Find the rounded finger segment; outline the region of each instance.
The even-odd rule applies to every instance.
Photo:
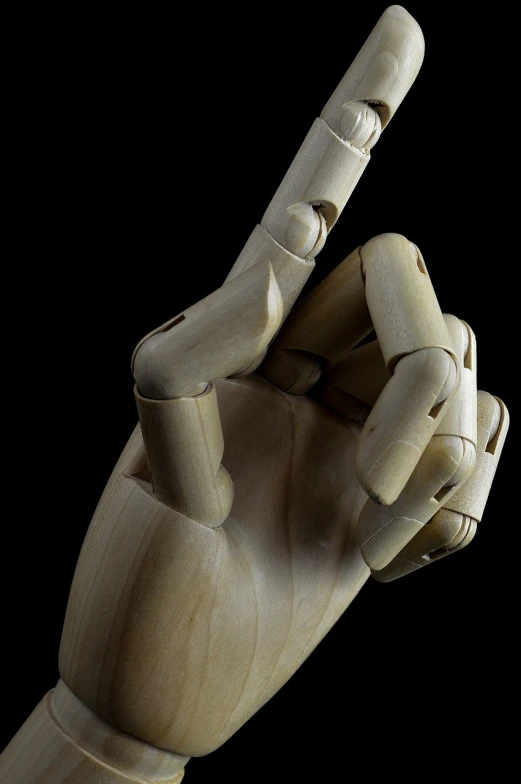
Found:
[[[477,447],[477,355],[475,335],[467,323],[450,314],[444,314],[444,319],[451,341],[459,370],[460,380],[459,386],[453,395],[445,415],[436,429],[436,435],[458,436],[467,440],[475,451]]]
[[[388,506],[384,506],[369,499],[362,510],[358,522],[358,538],[363,558],[372,570],[381,570],[391,562],[444,504],[457,487],[456,480],[464,476],[472,467],[473,452],[466,446],[468,442],[456,437],[441,436],[432,438],[425,449],[404,490],[395,502]]]
[[[395,5],[387,8],[351,66],[325,106],[321,116],[326,120],[332,129],[340,135],[344,116],[345,106],[354,101],[362,101],[377,106],[383,129],[387,124],[401,103],[418,73],[423,59],[425,43],[421,29],[412,16],[401,6]]]
[[[232,507],[234,492],[231,477],[221,463],[224,450],[224,442],[215,387],[211,383],[204,393],[196,397],[185,397],[169,400],[155,400],[141,396],[136,386],[135,396],[153,489],[156,496],[161,502],[190,518],[210,527],[216,527],[226,519]]]
[[[313,268],[315,256],[319,253],[370,159],[370,151],[415,79],[423,59],[424,43],[420,27],[402,7],[394,6],[384,13],[349,70],[313,125],[264,215],[260,225],[256,228],[229,275],[230,280],[265,257],[271,261],[284,300],[284,317],[289,312]]]
[[[375,503],[387,505],[392,504],[401,493],[434,433],[440,417],[448,405],[448,399],[457,382],[457,370],[452,358],[442,349],[425,349],[406,356],[398,364],[394,373],[383,390],[365,422],[356,454],[356,468],[359,482]]]
[[[132,360],[132,373],[141,394],[152,399],[170,399],[201,394],[212,380],[236,374],[253,361],[266,347],[280,325],[282,314],[282,302],[280,292],[270,263],[265,260],[144,337],[136,347]]]
[[[423,258],[418,248],[402,235],[389,233],[377,236],[365,244],[360,251],[367,304],[386,365],[391,373],[401,357],[423,349],[440,348],[455,356],[454,348]]]
[[[229,514],[233,500],[233,483],[221,463],[224,446],[215,388],[211,382],[216,378],[236,373],[262,352],[280,324],[282,309],[280,293],[269,262],[264,261],[150,334],[139,343],[133,356],[132,369],[136,383],[135,396],[154,493],[159,500],[190,518],[211,527],[219,526]]]
[[[478,391],[477,396],[477,456],[475,469],[463,486],[450,499],[444,506],[453,513],[469,516],[477,522],[481,521],[483,513],[497,468],[508,430],[510,420],[507,408],[501,400],[483,391]]]
[[[439,420],[440,403],[435,406],[428,416],[433,420],[435,431],[427,444],[422,448],[420,439],[426,431],[423,422],[408,412],[400,424],[401,431],[407,433],[406,448],[399,441],[395,459],[384,465],[383,473],[390,489],[403,482],[406,471],[411,473],[403,491],[390,506],[384,507],[370,501],[365,506],[359,521],[359,537],[364,557],[372,569],[382,569],[409,543],[468,476],[475,463],[477,439],[476,424],[477,397],[476,380],[476,347],[474,334],[466,324],[453,316],[445,314],[444,319],[460,373],[460,383],[448,402],[442,403],[448,408],[444,418]],[[401,360],[396,367],[395,374],[380,396],[378,403],[398,383],[400,368],[406,360],[421,356],[433,357],[435,350],[449,359],[448,354],[437,349],[416,352]],[[401,411],[407,410],[409,400],[417,398],[423,385],[413,381],[406,394],[401,397]],[[411,468],[414,457],[410,453],[414,445],[424,454],[415,467]],[[420,376],[429,382],[430,370],[425,367]],[[372,410],[365,426],[375,421]],[[385,397],[387,407],[392,411],[393,405]],[[414,410],[419,413],[420,409],[415,401]],[[389,460],[389,455],[384,453],[384,460]]]
[[[367,303],[379,342],[385,364],[392,376],[376,403],[364,426],[357,452],[357,476],[368,495],[379,503],[391,504],[400,494],[434,432],[448,408],[450,397],[459,385],[457,357],[447,325],[442,314],[424,262],[418,249],[402,235],[388,234],[374,238],[361,249]]]
[[[367,308],[361,264],[360,249],[356,249],[323,280],[291,313],[271,346],[261,371],[275,386],[292,394],[304,394],[314,385],[324,370],[339,362],[356,344],[372,330],[371,317]]]
[[[389,582],[436,561],[467,546],[473,539],[477,529],[477,522],[468,516],[454,514],[442,508],[436,514],[389,564],[379,571],[373,570],[372,575],[377,582]]]
[[[459,489],[445,501],[443,506],[434,516],[388,565],[380,570],[372,572],[372,576],[379,582],[389,582],[436,561],[463,548],[471,542],[477,530],[492,484],[508,429],[509,421],[508,412],[502,401],[484,392],[478,392],[477,401],[477,453],[475,466],[473,471]]]

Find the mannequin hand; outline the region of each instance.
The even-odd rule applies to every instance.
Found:
[[[419,69],[423,51],[421,32],[405,10],[394,7],[385,14],[306,141],[264,217],[223,287],[144,339],[135,352],[133,364],[140,423],[125,448],[96,511],[81,554],[70,597],[60,653],[60,676],[75,695],[108,723],[155,746],[187,756],[207,754],[224,742],[286,682],[344,611],[371,573],[379,580],[392,579],[467,545],[477,528],[509,421],[503,403],[475,389],[475,341],[467,326],[454,317],[442,317],[420,252],[400,235],[381,235],[353,253],[296,308],[291,309],[327,236],[369,158],[369,150],[393,114]],[[375,326],[378,341],[352,351]]]

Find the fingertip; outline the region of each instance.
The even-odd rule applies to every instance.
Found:
[[[360,548],[363,559],[370,569],[378,571],[384,569],[403,549],[423,527],[422,523],[412,518],[404,517],[396,517],[387,522],[385,526],[373,533],[370,519],[372,512],[371,506],[367,505],[363,511],[359,523],[358,531]],[[366,537],[369,532],[371,536],[365,541],[361,541]]]
[[[417,446],[411,443],[402,441],[395,441],[387,446],[375,461],[372,452],[371,437],[376,431],[376,427],[370,424],[369,429],[366,422],[356,454],[356,469],[358,478],[361,485],[375,503],[387,506],[395,502],[408,481],[421,456],[421,451]]]

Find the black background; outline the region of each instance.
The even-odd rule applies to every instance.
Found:
[[[16,427],[5,448],[10,457],[4,486],[15,505],[5,520],[2,580],[5,678],[10,697],[3,700],[3,741],[7,741],[58,677],[57,654],[68,592],[79,550],[99,495],[136,420],[129,365],[132,348],[143,334],[218,287],[262,214],[305,134],[382,12],[385,3],[260,5],[178,8],[178,13],[126,9],[119,16],[90,11],[26,17],[15,32],[21,86],[13,122],[19,130],[19,146],[12,156],[19,173],[11,201],[20,222],[7,303],[21,308],[19,323],[9,328],[6,350],[13,348],[5,423]],[[339,623],[280,693],[215,754],[188,764],[187,781],[247,782],[262,773],[267,781],[342,781],[353,773],[376,778],[393,773],[406,778],[417,770],[440,771],[449,757],[468,766],[493,755],[498,775],[509,746],[503,727],[515,673],[513,652],[515,549],[509,538],[515,525],[514,446],[511,434],[482,524],[471,548],[391,585],[368,584]],[[517,29],[501,7],[471,14],[466,5],[408,3],[426,35],[426,60],[415,85],[378,143],[369,166],[317,263],[314,285],[356,246],[384,231],[402,232],[421,248],[443,310],[465,318],[477,333],[480,387],[502,397],[512,411],[517,358],[514,326],[517,216],[514,169],[518,146],[511,56],[517,45]],[[491,740],[498,726],[504,735],[500,746]]]

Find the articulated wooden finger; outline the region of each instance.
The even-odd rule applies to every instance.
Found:
[[[277,387],[294,394],[303,394],[333,365],[342,361],[347,352],[369,332],[374,324],[386,365],[391,374],[400,358],[423,349],[439,348],[456,357],[451,338],[424,263],[418,249],[402,235],[386,234],[374,238],[353,253],[316,288],[293,312],[270,349],[262,371]]]
[[[279,289],[269,262],[263,261],[155,331],[141,341],[134,354],[132,368],[137,385],[135,395],[154,492],[159,500],[190,518],[212,527],[220,525],[229,514],[233,500],[233,484],[227,472],[220,464],[223,452],[223,439],[216,395],[211,379],[236,373],[252,362],[265,348],[279,326],[282,314],[282,301]]]
[[[370,159],[370,150],[416,77],[423,58],[424,46],[422,34],[417,24],[405,10],[394,6],[385,12],[339,86],[325,107],[321,117],[316,120],[262,219],[261,226],[266,233],[256,228],[228,279],[264,257],[271,261],[284,298],[284,314],[288,312],[301,290],[305,276],[311,272],[314,263],[299,263],[297,259],[312,260],[323,247],[328,233],[334,225]],[[286,264],[292,269],[290,275],[284,268]],[[290,281],[294,270],[295,276],[293,286]]]
[[[321,400],[347,419],[359,421],[367,418],[370,412],[391,376],[385,364],[379,343],[375,340],[349,352],[343,360],[335,364],[333,368],[323,376],[323,385],[321,391]],[[451,315],[443,315],[450,335],[461,372],[460,386],[453,394],[442,424],[437,430],[438,434],[456,435],[467,438],[476,446],[476,345],[474,335],[466,323]]]
[[[474,537],[487,500],[506,436],[509,422],[508,413],[503,403],[487,393],[479,392],[477,410],[478,431],[477,438],[477,453],[475,467],[466,480],[444,503],[444,505],[397,556],[383,569],[372,572],[372,576],[379,582],[389,582],[456,552],[469,544]]]
[[[218,526],[228,517],[233,501],[233,484],[227,471],[220,465],[223,453],[224,445],[215,387],[211,383],[204,393],[196,397],[183,397],[171,400],[156,400],[143,397],[135,388],[135,397],[155,495],[164,503],[192,519],[212,527]]]
[[[262,353],[278,329],[282,316],[282,301],[279,289],[269,261],[264,260],[235,279],[149,334],[136,347],[132,360],[132,372],[140,393],[148,398],[167,399],[197,395],[205,391],[210,381],[238,373]]]
[[[267,260],[271,263],[282,297],[283,307],[282,321],[286,318],[297,298],[315,267],[315,260],[300,258],[280,245],[263,226],[257,225],[248,240],[227,278],[226,283],[232,280],[260,262]]]
[[[335,363],[372,330],[372,323],[366,303],[360,256],[358,248],[352,253],[305,298],[292,312],[277,336],[262,367],[262,373],[277,387],[293,394],[303,394],[314,384],[322,372]]]
[[[415,79],[423,59],[424,43],[419,27],[408,13],[401,9],[384,13],[360,53],[324,108],[321,117],[316,120],[267,210],[261,222],[279,243],[302,258],[313,257],[322,249],[327,235],[338,218],[369,160],[369,152],[381,135],[381,110],[387,123]]]
[[[414,464],[419,451],[426,449],[399,498],[389,508],[378,511],[368,501],[359,522],[363,554],[372,569],[380,570],[387,566],[414,537],[397,569],[410,569],[402,561],[414,563],[431,552],[422,548],[431,546],[433,535],[438,549],[442,547],[436,528],[420,533],[423,526],[447,500],[468,477],[475,463],[477,438],[476,427],[476,347],[474,335],[468,326],[453,316],[445,315],[444,320],[458,365],[460,382],[447,399],[447,388],[433,402],[434,406],[428,415],[428,424],[420,417],[428,397],[429,368],[419,369],[423,384],[417,384],[413,379],[417,370],[414,366],[422,355],[439,360],[442,355],[450,368],[455,365],[448,353],[438,348],[417,351],[402,358],[395,367],[395,373],[383,391],[365,424],[357,454],[357,470],[372,492],[377,487],[385,491],[384,499],[392,496]],[[445,531],[445,544],[451,543],[467,524],[459,517],[443,523],[451,526],[450,535]],[[427,448],[424,439],[433,436]],[[442,476],[445,471],[450,471],[450,476]],[[417,485],[419,478],[426,486]],[[408,375],[402,376],[404,365]],[[394,574],[394,566],[386,574]],[[431,395],[435,395],[436,389],[431,388]],[[438,464],[444,469],[440,474]]]
[[[363,488],[374,501],[380,504],[392,504],[401,493],[433,435],[448,405],[451,392],[457,387],[457,367],[447,352],[437,347],[414,352],[402,358],[396,366],[394,373],[380,395],[365,423],[356,454],[356,469],[358,478]]]
[[[361,248],[367,303],[385,361],[391,373],[402,356],[427,348],[440,348],[455,356],[450,336],[423,259],[418,249],[401,234],[383,234],[372,239]]]
[[[394,375],[382,392],[365,424],[357,452],[357,474],[360,482],[372,499],[384,504],[392,504],[404,487],[428,442],[449,408],[450,396],[459,386],[458,356],[420,253],[404,236],[387,233],[373,239],[361,248],[367,302],[386,366]],[[449,435],[460,435],[458,417],[462,416],[458,410],[454,424],[456,431],[446,430]],[[460,337],[462,328],[457,320],[456,333]],[[462,424],[469,424],[464,415]]]
[[[467,472],[472,470],[475,453],[467,440],[451,436],[435,436],[428,444],[404,490],[393,504],[386,506],[380,505],[369,499],[362,510],[358,523],[358,538],[363,558],[372,570],[381,570],[391,562],[444,504],[456,490],[457,484],[453,484],[453,477],[462,476],[462,482]]]
[[[460,373],[460,383],[458,388],[452,396],[446,413],[436,431],[437,435],[459,436],[466,439],[476,448],[477,444],[477,364],[476,341],[474,334],[466,323],[451,315],[444,314],[444,320],[450,336]]]
[[[395,5],[387,8],[339,85],[324,108],[321,115],[335,132],[341,134],[344,105],[354,101],[365,101],[376,106],[382,123],[382,128],[386,126],[405,96],[416,77],[422,63],[424,51],[424,39],[420,27],[410,14],[401,6]]]
[[[379,582],[389,582],[419,569],[461,549],[469,544],[473,539],[477,529],[477,522],[469,517],[452,513],[442,507],[436,514],[389,564],[381,570],[372,570],[372,577]]]
[[[509,426],[509,414],[505,405],[500,399],[480,390],[477,394],[477,453],[475,469],[468,479],[444,506],[455,513],[460,514],[473,518],[477,522],[481,521],[483,513],[497,468]]]
[[[356,112],[357,118],[353,118],[353,132],[358,134],[358,126],[363,127],[358,147],[355,140],[344,140],[331,130],[326,121],[320,118],[316,119],[294,160],[265,213],[261,223],[280,244],[301,258],[314,258],[324,246],[328,233],[336,222],[370,159],[369,151],[379,138],[380,130],[380,120],[376,110],[364,103],[349,108],[349,113]]]
[[[365,421],[391,376],[385,364],[378,341],[374,340],[350,352],[345,359],[334,366],[323,378],[323,384],[320,394],[321,401],[347,419],[353,421]]]

